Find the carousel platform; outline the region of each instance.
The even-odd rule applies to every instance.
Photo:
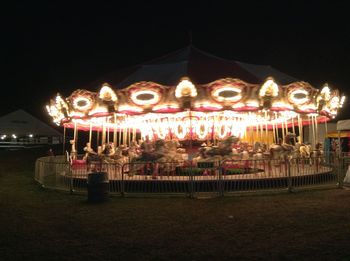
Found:
[[[247,173],[227,174],[231,173],[220,167],[210,168],[204,168],[200,173],[196,167],[191,171],[163,171],[160,169],[156,174],[144,172],[137,174],[133,173],[127,168],[121,168],[114,166],[109,166],[104,169],[108,174],[109,180],[110,192],[121,193],[180,193],[203,192],[229,192],[278,189],[286,188],[290,186],[295,187],[311,186],[328,184],[334,182],[337,177],[332,168],[328,166],[321,165],[317,166],[313,165],[291,165],[289,171],[286,165],[282,164],[278,166],[264,167],[267,169],[258,168],[246,171],[252,171],[255,173]],[[92,172],[87,169],[80,169],[60,172],[58,177],[59,183],[66,184],[70,184],[76,190],[85,190],[87,186],[87,180],[88,174]]]

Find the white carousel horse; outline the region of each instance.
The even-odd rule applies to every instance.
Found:
[[[253,159],[256,160],[262,160],[263,158],[263,151],[260,149],[258,149],[256,153],[253,154]]]
[[[75,148],[75,142],[74,140],[70,140],[71,148],[70,156],[71,160],[76,160],[77,158],[77,152]]]
[[[303,164],[306,162],[307,163],[310,165],[312,164],[311,158],[312,148],[310,144],[298,143],[297,142],[296,149],[296,157],[301,159]]]
[[[138,157],[139,155],[139,150],[140,148],[138,144],[136,143],[138,142],[132,141],[128,150],[128,155],[131,162],[133,159]]]
[[[86,160],[90,157],[89,156],[93,155],[97,155],[97,153],[91,148],[91,144],[89,143],[90,142],[86,143],[86,145],[83,150],[85,151],[85,155],[84,155],[83,159]]]
[[[272,144],[269,149],[271,157],[274,160],[278,160],[276,159],[283,160],[287,160],[288,157],[291,157],[295,149],[296,148],[292,145],[291,140],[294,139],[295,135],[296,134],[290,133],[286,134],[286,135],[282,144]]]

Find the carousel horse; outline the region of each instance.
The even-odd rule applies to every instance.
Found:
[[[263,148],[263,144],[261,142],[257,141],[254,143],[253,150],[254,152],[258,152],[260,149],[260,152]]]
[[[324,156],[323,158],[324,153],[323,148],[323,144],[321,142],[317,142],[319,143],[316,143],[315,148],[316,149],[311,152],[311,157],[314,162],[319,164],[323,162],[324,162]]]
[[[201,162],[212,161],[213,159],[212,157],[208,157],[208,154],[207,156],[206,151],[211,149],[212,148],[206,145],[207,144],[202,144],[198,151],[197,155],[192,159],[192,161],[195,165],[199,162]]]
[[[74,140],[70,140],[71,148],[70,159],[72,160],[76,160],[77,158],[77,154],[78,154],[75,148],[75,142]]]
[[[140,162],[147,162],[143,165],[144,164],[136,165],[132,164],[131,167],[132,167],[131,171],[133,172],[139,170],[144,173],[148,173],[152,175],[152,178],[156,178],[158,174],[159,170],[159,163],[163,163],[167,161],[166,155],[167,157],[168,150],[166,147],[166,143],[164,140],[160,139],[154,142],[154,143],[148,140],[144,141],[141,145],[141,151],[142,149],[141,155],[136,158],[133,159],[133,163]]]
[[[100,157],[102,161],[102,162],[107,163],[115,163],[115,160],[114,162],[113,157],[115,154],[114,144],[112,143],[106,143],[108,144],[104,144],[101,149],[102,150],[100,154],[98,154]]]
[[[219,142],[218,144],[219,145],[214,147],[206,145],[207,144],[202,144],[202,146],[199,150],[197,156],[193,158],[193,163],[211,161],[209,162],[215,161],[219,161],[226,158],[231,159],[234,154],[232,153],[236,152],[235,156],[236,155],[240,155],[239,154],[236,148],[234,151],[232,147],[233,144],[237,144],[239,140],[239,138],[232,136],[231,136]]]
[[[263,156],[263,152],[261,148],[259,148],[253,155],[253,159],[256,160],[262,160],[264,155]]]
[[[125,156],[123,152],[125,147],[121,146],[117,148],[113,157],[112,157],[115,161],[117,163],[122,166],[123,165],[128,163],[129,161],[129,157]]]
[[[237,155],[238,153],[238,152],[237,148],[232,148],[232,154]]]
[[[138,142],[132,141],[130,145],[128,151],[128,155],[131,162],[133,159],[138,157],[140,153],[140,148],[138,144],[136,143]]]
[[[100,160],[100,158],[95,151],[91,148],[91,144],[88,142],[84,148],[85,154],[83,158],[85,160],[88,162]]]
[[[104,151],[103,149],[102,154],[108,157],[110,157],[114,156],[115,152],[114,145],[113,143],[107,143],[104,147]]]
[[[178,146],[180,146],[179,142],[175,140],[166,140],[165,143],[163,150],[164,156],[155,161],[157,162],[156,167],[156,168],[160,170],[163,173],[168,173],[168,175],[171,173],[175,173],[176,167],[180,165],[180,163],[184,161],[185,155],[187,155],[183,149],[178,149]]]
[[[301,144],[299,147],[299,154],[301,158],[310,158],[311,154],[311,151],[312,149],[310,144]]]
[[[183,161],[183,154],[185,153],[184,149],[178,148],[180,145],[180,143],[176,140],[167,140],[165,143],[165,148],[167,151],[166,156],[165,156],[167,161],[170,162],[176,162]]]
[[[102,146],[98,146],[97,149],[97,153],[98,155],[102,155],[103,151],[103,147]]]
[[[207,157],[222,156],[220,157],[231,155],[232,153],[232,145],[236,144],[239,142],[239,138],[234,136],[231,136],[219,142],[217,147],[210,147],[205,149],[204,154]]]
[[[151,152],[154,150],[154,142],[151,141],[147,135],[145,141],[142,142],[140,146],[141,151],[144,152],[150,153]]]
[[[296,148],[292,145],[292,141],[295,137],[295,134],[291,133],[287,133],[284,138],[283,142],[281,145],[281,140],[279,143],[271,145],[269,150],[271,158],[271,159],[276,160],[278,159],[285,160],[289,157],[291,157],[295,149]]]
[[[241,156],[242,154],[242,160],[249,160],[250,156],[249,157],[249,152],[247,150],[243,150]]]
[[[320,142],[318,142],[317,144],[316,142],[315,149],[313,152],[315,155],[315,156],[319,157],[323,155],[324,153],[323,148],[323,144]]]
[[[155,140],[154,144],[150,141],[148,140],[144,141],[141,145],[141,151],[142,151],[140,156],[134,159],[134,161],[155,161],[165,156],[166,152],[165,143],[165,141],[160,139],[156,141]]]
[[[302,164],[306,163],[310,165],[312,164],[311,158],[312,152],[312,147],[310,144],[306,143],[297,143],[295,147],[295,153],[294,158],[297,158],[301,160]]]
[[[270,158],[270,154],[267,148],[267,144],[260,142],[255,142],[253,147],[254,147],[253,153],[252,154],[253,164],[254,168],[257,168],[259,166],[263,166],[263,168],[265,168],[265,164],[268,162],[265,160]]]

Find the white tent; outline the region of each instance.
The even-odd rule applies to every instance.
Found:
[[[337,122],[338,139],[340,139],[340,135],[341,131],[349,131],[350,129],[350,120],[341,120]],[[343,184],[350,185],[350,165],[349,165],[344,179],[343,181],[345,183]]]
[[[350,120],[341,120],[337,122],[337,131],[341,131],[350,130]]]
[[[20,110],[15,111],[0,117],[0,136],[3,137],[21,138],[22,137],[51,137],[56,139],[62,137],[62,134],[56,130],[45,123],[41,121],[25,111],[20,109]]]

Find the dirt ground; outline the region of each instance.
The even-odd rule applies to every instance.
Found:
[[[101,204],[87,204],[85,195],[75,195],[42,189],[34,180],[34,161],[36,157],[44,155],[46,151],[0,152],[0,260],[182,260],[301,260],[350,260],[350,190],[346,189],[319,190],[267,195],[239,196],[209,199],[167,198],[126,198],[112,197],[108,202]]]

